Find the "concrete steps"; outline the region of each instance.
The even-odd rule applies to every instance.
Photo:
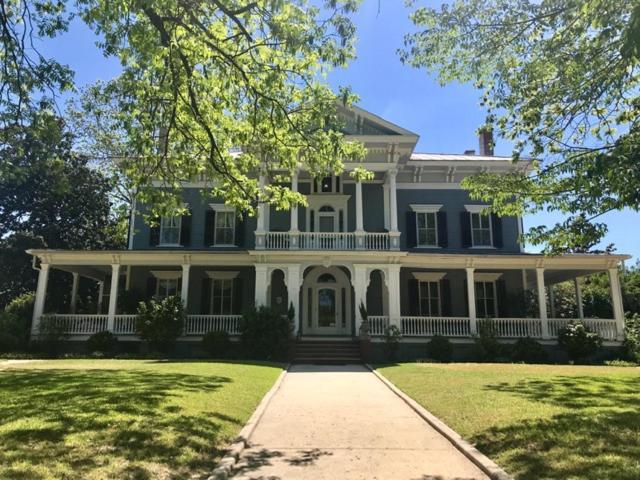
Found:
[[[353,341],[329,340],[308,340],[304,339],[297,342],[294,347],[293,352],[293,363],[324,364],[356,364],[363,363],[360,354],[359,344]]]

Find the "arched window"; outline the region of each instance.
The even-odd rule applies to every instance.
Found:
[[[318,283],[335,283],[336,281],[335,277],[331,274],[327,273],[324,273],[319,276],[317,280]]]
[[[332,206],[324,205],[326,206],[322,206],[319,210],[321,212],[333,212],[335,211],[333,207]]]

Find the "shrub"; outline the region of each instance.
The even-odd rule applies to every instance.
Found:
[[[482,362],[489,362],[501,360],[506,351],[506,349],[498,342],[495,322],[490,318],[477,321],[477,328],[478,332],[474,337],[474,355],[477,361]]]
[[[558,343],[567,353],[570,359],[574,361],[581,361],[595,354],[603,343],[601,337],[583,324],[579,322],[571,322],[560,329],[558,336]]]
[[[625,339],[623,345],[625,351],[625,355],[627,359],[640,364],[640,314],[636,313],[632,315],[627,315],[625,322]]]
[[[395,360],[400,340],[401,340],[402,336],[400,329],[395,325],[389,325],[385,327],[383,339],[384,353],[386,359],[391,361]]]
[[[136,330],[141,339],[148,342],[152,349],[156,350],[162,353],[168,353],[172,348],[177,338],[182,334],[186,316],[181,298],[177,296],[172,296],[159,300],[151,300],[148,302],[140,302],[138,309],[138,315],[136,325]]]
[[[428,342],[426,347],[428,358],[441,362],[447,363],[451,361],[453,350],[453,346],[448,338],[440,335],[434,335],[430,341]]]
[[[102,354],[114,354],[117,346],[117,337],[109,331],[102,331],[94,334],[89,337],[86,342],[88,352],[91,353],[98,352]]]
[[[35,293],[25,293],[13,299],[5,308],[6,314],[0,324],[0,351],[22,351],[26,350],[29,342],[35,297]]]
[[[288,355],[289,342],[291,334],[291,325],[288,318],[282,315],[278,312],[261,305],[258,309],[254,308],[244,313],[240,326],[241,340],[245,352],[250,358],[280,360],[285,360]]]
[[[67,329],[67,322],[61,319],[57,319],[45,316],[41,320],[38,327],[38,334],[37,339],[33,344],[34,349],[42,352],[49,356],[55,357],[59,355],[62,344],[68,337],[66,333]]]
[[[224,358],[229,355],[230,347],[230,341],[228,333],[225,331],[210,331],[205,334],[202,339],[202,348],[209,357],[214,358]]]
[[[548,359],[548,354],[542,345],[538,342],[530,337],[519,338],[512,347],[510,356],[512,361],[516,362],[531,363],[545,363]]]

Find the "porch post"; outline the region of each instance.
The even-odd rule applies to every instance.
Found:
[[[79,274],[76,272],[72,272],[73,279],[72,284],[70,303],[70,313],[75,315],[77,304],[77,297],[79,278]]]
[[[185,311],[187,311],[188,303],[189,286],[190,270],[190,264],[183,264],[182,267],[181,292],[181,299],[184,306]]]
[[[39,327],[44,308],[47,289],[50,265],[47,263],[41,263],[38,278],[33,314],[31,331],[32,335],[37,335],[39,331]]]
[[[120,264],[111,264],[112,269],[110,290],[108,311],[107,330],[113,333],[114,329],[116,312],[117,306],[117,300],[119,284]]]
[[[267,291],[269,283],[268,274],[268,269],[266,265],[259,265],[255,265],[255,307],[266,306],[267,304]]]
[[[102,312],[102,308],[104,292],[104,281],[99,281],[98,284],[98,288],[97,309],[97,314],[101,314]]]
[[[266,245],[265,244],[266,210],[265,203],[259,198],[257,209],[257,226],[255,232],[255,249],[265,249]],[[259,177],[259,195],[262,195],[266,182],[266,177],[263,173]]]
[[[387,267],[388,279],[387,283],[389,300],[389,317],[390,325],[395,325],[401,329],[400,286],[400,265],[390,265]]]
[[[363,214],[362,191],[362,182],[357,180],[355,184],[356,200],[356,229],[355,233],[356,239],[356,245],[357,249],[364,249],[364,239]]]
[[[468,310],[469,314],[470,328],[470,334],[474,336],[477,332],[477,315],[476,308],[475,289],[475,285],[474,274],[475,268],[471,267],[466,267],[467,288]]]
[[[366,295],[367,283],[366,272],[367,274],[366,267],[359,265],[354,265],[354,275],[353,284],[354,292],[355,314],[356,319],[355,324],[355,332],[356,336],[360,336],[360,330],[362,322],[362,319],[360,315],[360,304],[363,303],[367,308]]]
[[[613,310],[617,332],[617,340],[624,340],[624,333],[625,321],[623,303],[620,281],[619,280],[619,272],[617,267],[608,269]]]
[[[582,295],[581,285],[577,276],[574,280],[574,283],[576,299],[578,314],[579,319],[582,320],[584,319],[584,315]]]
[[[287,271],[287,290],[289,303],[292,304],[295,314],[293,320],[293,332],[294,336],[298,336],[300,320],[302,317],[301,315],[299,302],[301,282],[300,273],[300,265],[296,264],[297,265],[289,265]]]
[[[290,240],[290,249],[297,249],[299,246],[298,242],[299,236],[298,213],[298,206],[297,204],[291,207],[290,216],[290,230],[289,234]],[[298,169],[292,174],[291,189],[292,191],[298,193]],[[297,309],[296,314],[297,316]]]
[[[550,310],[551,318],[556,318],[555,297],[554,289],[553,288],[553,284],[548,285],[549,295]]]
[[[400,236],[400,232],[398,232],[397,205],[397,191],[396,180],[397,170],[389,170],[387,177],[389,181],[389,205],[390,213],[389,211],[390,225],[390,237],[391,249],[396,250],[400,248],[399,242]]]
[[[550,338],[548,323],[548,318],[546,300],[545,290],[544,275],[544,268],[538,267],[536,270],[536,279],[538,299],[539,312],[539,316],[541,321],[541,330],[542,338],[546,339]]]

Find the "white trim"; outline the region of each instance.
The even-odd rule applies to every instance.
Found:
[[[236,213],[236,208],[225,204],[218,204],[212,203],[208,205],[212,210],[216,212],[215,220],[213,227],[213,242],[209,247],[236,247],[236,238],[235,238],[237,222]],[[232,241],[231,243],[217,243],[216,239],[217,235],[216,234],[217,230],[218,214],[223,214],[233,214]]]
[[[449,183],[442,181],[444,182],[408,183],[405,182],[397,184],[397,190],[422,190],[426,189],[431,190],[437,189],[450,190],[460,190],[461,188],[460,183]]]
[[[474,275],[475,281],[491,282],[495,282],[496,281],[502,277],[503,273],[497,272],[483,272],[479,273],[477,271]]]
[[[409,204],[410,208],[417,213],[436,213],[442,209],[443,205],[441,204]]]
[[[481,214],[491,206],[489,205],[464,205],[465,209],[470,213]]]
[[[178,279],[182,277],[182,271],[172,271],[162,270],[160,271],[156,270],[152,270],[150,273],[157,279],[169,280],[170,279]]]
[[[207,276],[211,279],[214,280],[220,280],[233,279],[239,276],[239,271],[206,271]]]
[[[229,205],[212,203],[208,205],[211,209],[217,212],[231,212],[235,213],[235,207]]]
[[[420,281],[429,282],[437,282],[441,280],[446,276],[446,272],[413,272],[412,274],[414,278]]]

